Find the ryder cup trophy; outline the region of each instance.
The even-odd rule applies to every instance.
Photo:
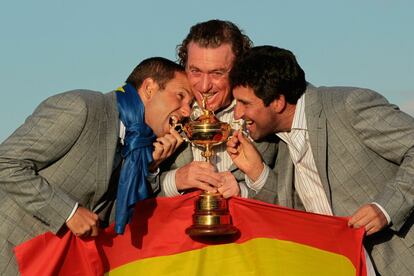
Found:
[[[194,237],[215,236],[220,236],[233,235],[239,233],[238,229],[232,225],[231,216],[229,213],[227,201],[218,193],[212,193],[204,191],[195,201],[195,211],[193,215],[193,225],[186,229],[186,233],[190,236]],[[196,119],[183,124],[177,124],[184,132],[188,141],[194,145],[203,148],[202,156],[206,159],[207,162],[211,162],[211,158],[214,154],[213,147],[227,141],[231,133],[231,127],[228,123],[222,122],[214,115],[214,113],[206,108],[206,97],[203,97],[202,108],[203,114]]]

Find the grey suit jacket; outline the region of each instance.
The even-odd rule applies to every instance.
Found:
[[[305,95],[305,110],[311,147],[321,180],[334,214],[340,216],[349,216],[364,204],[375,202],[381,205],[391,217],[392,224],[384,230],[365,239],[365,246],[371,254],[377,270],[383,275],[414,275],[414,232],[412,228],[414,199],[414,118],[398,110],[396,106],[390,104],[380,95],[367,89],[339,87],[323,87],[317,88],[309,86]],[[294,168],[286,144],[280,141],[274,182],[266,184],[256,197],[257,199],[293,208],[300,208],[301,204],[294,190],[293,179]]]
[[[7,139],[0,146],[0,249],[2,253],[0,260],[0,273],[5,275],[14,274],[11,248],[33,237],[46,231],[58,232],[62,227],[77,201],[86,208],[93,209],[107,190],[113,167],[113,162],[118,139],[119,123],[116,101],[114,93],[103,94],[98,92],[77,90],[53,96],[44,101],[25,122]]]

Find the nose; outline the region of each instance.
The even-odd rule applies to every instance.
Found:
[[[180,111],[182,116],[185,117],[189,117],[191,113],[191,107],[189,103],[184,103],[181,108]]]
[[[243,108],[239,102],[236,102],[236,104],[234,110],[234,119],[238,120],[242,118],[244,114]]]
[[[200,84],[200,91],[201,93],[205,93],[209,92],[212,88],[212,82],[210,77],[209,74],[205,73],[202,76],[202,77],[199,84]]]

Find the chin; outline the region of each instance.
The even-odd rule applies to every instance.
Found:
[[[250,133],[249,132],[249,136],[255,141],[259,140],[261,138],[256,135],[251,133]]]
[[[249,134],[252,139],[256,141],[257,140],[261,139],[262,137],[262,136],[259,132],[255,131],[249,131]]]
[[[161,137],[165,135],[166,134],[164,130],[165,129],[158,128],[157,129],[153,129],[153,132],[156,137]]]

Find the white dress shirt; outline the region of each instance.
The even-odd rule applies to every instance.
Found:
[[[288,145],[289,152],[295,168],[294,175],[295,182],[294,185],[305,207],[306,211],[321,214],[332,215],[332,211],[328,201],[327,196],[324,190],[318,173],[309,141],[309,134],[308,134],[305,114],[304,95],[298,100],[290,132],[281,132],[276,134]]]

